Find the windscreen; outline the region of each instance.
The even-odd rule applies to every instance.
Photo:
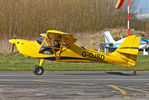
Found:
[[[40,45],[41,45],[43,41],[43,37],[41,37],[36,40]]]

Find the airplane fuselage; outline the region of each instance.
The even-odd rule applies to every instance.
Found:
[[[62,49],[62,51],[58,60],[57,61],[55,54],[47,54],[39,53],[42,46],[36,41],[31,41],[20,39],[15,39],[13,40],[19,52],[21,54],[27,57],[36,57],[34,58],[49,60],[54,61],[71,62],[89,62],[98,63],[102,63],[117,64],[125,66],[133,66],[133,64],[128,64],[126,59],[125,56],[123,57],[118,54],[112,54],[114,53],[108,54],[106,54],[102,52],[99,52],[95,50],[93,50],[73,44],[71,47],[67,48],[66,47]],[[59,51],[55,53],[57,54],[56,55],[59,55],[60,51]]]

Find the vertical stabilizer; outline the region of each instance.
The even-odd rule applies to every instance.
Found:
[[[140,37],[134,36],[130,36],[128,37],[127,37],[123,43],[116,49],[116,52],[128,54],[133,55],[137,55],[138,53],[139,46],[140,42]]]
[[[129,66],[135,66],[136,64],[136,58],[138,54],[139,46],[141,37],[133,36],[128,36],[124,41],[112,54],[113,55],[115,55],[121,57],[121,59],[125,60],[127,62],[122,64],[120,65]]]
[[[105,42],[108,43],[115,43],[115,41],[111,35],[109,31],[105,31],[104,33],[105,37]]]

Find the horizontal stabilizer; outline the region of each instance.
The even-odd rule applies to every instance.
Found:
[[[117,49],[117,47],[112,47],[103,45],[99,46],[102,47],[110,49]]]

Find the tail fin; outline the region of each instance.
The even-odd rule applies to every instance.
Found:
[[[115,43],[115,41],[111,35],[109,31],[105,31],[104,33],[105,37],[105,41],[108,43]]]
[[[128,36],[124,41],[112,54],[119,56],[127,62],[128,63],[122,64],[120,65],[129,66],[135,66],[136,62],[136,58],[138,54],[138,51],[141,37],[133,36]]]

